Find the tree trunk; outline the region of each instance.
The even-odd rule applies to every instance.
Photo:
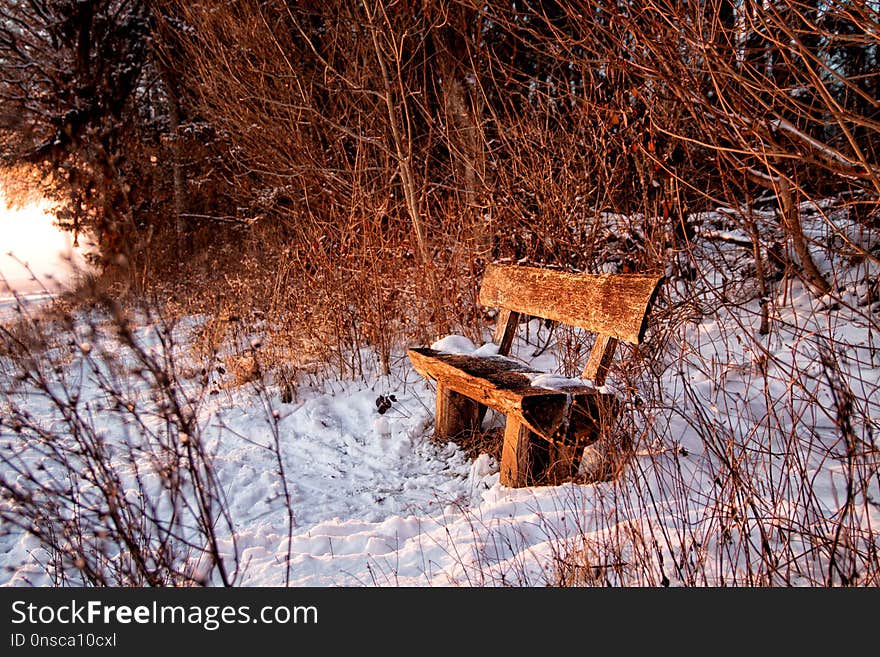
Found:
[[[175,232],[178,248],[184,252],[188,251],[188,222],[184,216],[185,212],[184,183],[181,163],[182,159],[179,130],[180,122],[180,113],[177,95],[170,82],[166,82],[168,96],[169,130],[171,137],[171,150],[172,156],[171,160],[173,193],[173,208],[175,224]]]
[[[760,294],[760,320],[759,335],[767,335],[769,332],[769,290],[762,257],[760,242],[760,235],[755,221],[750,209],[747,220],[748,229],[752,239],[752,245],[755,262],[755,272]],[[751,208],[751,202],[748,207]]]
[[[373,6],[368,2],[363,5],[369,23],[370,35],[383,86],[383,97],[386,107],[395,158],[397,160],[406,207],[412,223],[421,262],[425,265],[429,260],[429,251],[416,188],[416,179],[412,163],[412,144],[411,127],[406,105],[407,98],[400,75],[400,49],[394,40],[396,36],[381,4]],[[392,40],[390,44],[386,42],[387,50],[378,42],[380,33],[386,39]],[[381,12],[385,25],[381,26],[376,23],[376,15]],[[392,79],[388,63],[394,66],[394,79]]]
[[[831,287],[819,270],[809,251],[808,244],[800,221],[799,210],[793,199],[790,181],[782,175],[775,179],[777,186],[777,196],[779,200],[783,221],[783,226],[791,241],[801,266],[802,277],[816,292],[820,296],[827,294],[831,289]]]
[[[819,270],[809,251],[809,246],[800,221],[799,210],[793,196],[791,181],[783,174],[773,170],[767,165],[768,173],[753,168],[746,171],[750,178],[774,192],[776,196],[782,219],[782,228],[793,247],[800,264],[800,276],[816,292],[818,297],[830,293],[831,287]]]
[[[478,251],[488,252],[491,241],[490,236],[485,229],[480,208],[480,193],[484,185],[485,169],[485,140],[481,125],[482,97],[470,64],[469,33],[478,28],[479,18],[476,13],[459,7],[445,15],[446,24],[436,31],[435,41],[441,78],[442,109],[453,174],[468,214],[472,238]]]

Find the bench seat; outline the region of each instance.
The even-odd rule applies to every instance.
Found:
[[[465,398],[455,400],[458,407],[470,400],[516,419],[536,435],[546,440],[582,446],[598,438],[598,418],[605,420],[617,410],[616,398],[612,395],[598,392],[592,385],[575,385],[556,388],[548,388],[532,385],[533,378],[544,373],[506,357],[496,356],[480,356],[446,353],[427,348],[414,348],[409,350],[409,357],[417,372]],[[460,429],[476,428],[464,426]]]

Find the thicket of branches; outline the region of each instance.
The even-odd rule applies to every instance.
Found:
[[[35,193],[55,202],[59,223],[78,238],[101,266],[115,265],[132,274],[138,269],[127,266],[186,241],[185,208],[222,207],[228,202],[218,181],[206,197],[196,184],[186,184],[186,177],[207,172],[214,166],[211,130],[196,122],[187,122],[188,108],[179,91],[180,81],[171,67],[157,55],[155,32],[159,9],[152,3],[139,0],[11,0],[0,7],[0,160],[5,186],[26,195]]]
[[[508,257],[585,270],[669,269],[671,247],[681,247],[696,228],[686,221],[692,211],[721,204],[734,207],[769,194],[778,204],[782,239],[755,246],[823,294],[834,287],[813,261],[795,209],[802,200],[836,195],[866,227],[878,222],[878,9],[875,3],[780,0],[773,3],[659,0],[646,3],[600,2],[485,3],[468,0],[327,3],[241,0],[219,4],[163,0],[13,1],[0,10],[0,155],[6,170],[26,171],[59,205],[63,224],[97,238],[103,263],[129,264],[125,275],[142,285],[173,279],[183,265],[210,278],[211,299],[234,298],[247,288],[254,302],[284,316],[291,312],[351,343],[370,342],[386,355],[390,336],[440,333],[453,327],[477,331],[473,287],[486,260]],[[597,220],[601,213],[627,214],[627,224],[609,236]],[[850,243],[855,256],[876,260],[877,255]],[[252,274],[250,285],[234,285],[243,272]]]

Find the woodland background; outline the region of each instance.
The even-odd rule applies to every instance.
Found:
[[[784,274],[803,278],[820,297],[834,286],[814,263],[795,208],[806,200],[835,196],[862,225],[877,227],[880,180],[877,158],[880,121],[877,3],[801,1],[501,2],[442,1],[290,2],[279,1],[181,2],[162,0],[10,0],[0,8],[0,157],[9,184],[32,189],[57,202],[61,225],[98,243],[95,259],[127,287],[241,315],[242,305],[295,324],[304,349],[370,344],[387,358],[394,344],[458,329],[475,336],[483,319],[473,294],[485,263],[502,258],[586,271],[658,270],[693,279],[701,266],[686,254],[699,210],[761,203],[778,211],[778,231],[762,236],[745,213],[736,226],[753,237],[758,287],[764,296]],[[839,246],[859,259],[878,255],[850,242]],[[624,215],[613,232],[599,219],[611,213]]]

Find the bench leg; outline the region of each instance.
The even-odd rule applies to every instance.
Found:
[[[479,428],[481,418],[479,411],[480,404],[463,395],[452,390],[438,381],[436,396],[435,435],[437,439],[446,440],[454,438],[464,432]]]
[[[531,468],[530,449],[532,437],[530,430],[513,417],[507,416],[502,451],[500,479],[501,484],[510,487],[522,487],[530,484],[531,476]]]

